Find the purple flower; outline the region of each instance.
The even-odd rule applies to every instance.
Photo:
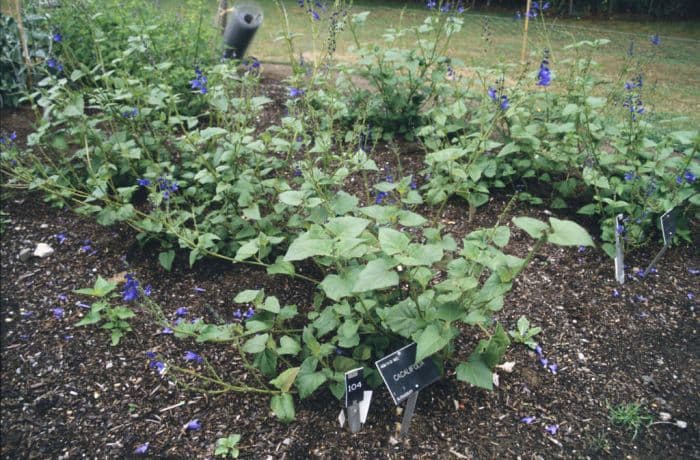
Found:
[[[162,331],[161,330],[161,334],[173,334],[173,330],[169,327],[164,327]]]
[[[65,294],[59,294],[58,297],[57,297],[60,302],[67,302],[68,298]]]
[[[692,275],[696,275],[700,274],[700,269],[688,268],[688,272]]]
[[[57,307],[50,310],[53,314],[55,319],[61,319],[64,314],[64,309],[60,308],[61,307]]]
[[[154,359],[157,355],[158,354],[152,351],[148,351],[147,350],[146,355],[149,359]]]
[[[152,286],[149,284],[145,286],[143,291],[144,295],[144,296],[149,297],[152,293]]]
[[[149,442],[147,442],[145,443],[140,445],[134,450],[134,454],[139,455],[143,455],[147,453],[149,446]]]
[[[238,309],[233,312],[233,314],[234,318],[239,319],[243,318],[242,317],[242,313],[240,309]]]
[[[641,295],[635,295],[634,298],[635,301],[642,302],[646,302],[647,300],[647,298]]]
[[[696,176],[692,174],[689,170],[686,170],[684,173],[684,178],[688,183],[692,183],[696,180]]]
[[[64,340],[69,340],[73,339],[74,336],[72,335],[65,335],[64,338]]]
[[[531,424],[534,422],[536,418],[533,416],[526,416],[524,417],[519,420],[523,423],[527,424]]]
[[[196,78],[188,82],[191,84],[191,89],[195,90],[199,90],[200,94],[207,94],[208,91],[206,86],[208,81],[206,75],[205,77],[199,67],[195,67],[195,72]]]
[[[543,356],[543,354],[541,346],[538,344],[537,346],[536,344],[535,350],[536,354],[541,357]]]
[[[175,313],[178,317],[183,317],[187,315],[188,311],[189,310],[185,307],[181,307],[177,309]]]
[[[137,184],[140,186],[146,187],[151,185],[151,181],[149,179],[145,178],[140,178],[138,179],[137,180]]]
[[[695,298],[693,297],[695,297],[693,293],[688,293],[687,296],[688,299],[691,300]]]
[[[255,313],[254,309],[251,307],[250,306],[244,315],[246,319],[249,319],[253,317]]]
[[[123,117],[128,119],[133,118],[137,116],[139,112],[138,108],[133,107],[135,108],[132,109],[124,112],[122,114]]]
[[[633,172],[626,172],[623,177],[625,181],[630,181],[634,179],[635,177],[635,173]]]
[[[201,423],[199,419],[193,419],[186,424],[184,428],[189,431],[195,431],[201,429]]]
[[[195,287],[194,290],[195,292],[200,293],[205,292],[207,291],[203,288],[199,287]]]
[[[615,297],[619,297],[620,295],[619,291],[617,289],[613,289],[613,291],[612,296]]]
[[[198,363],[199,363],[203,362],[203,358],[201,356],[194,352],[190,351],[186,351],[184,357],[185,361],[194,361]]]
[[[314,10],[311,11],[313,19],[313,20],[318,21],[320,20],[320,17],[318,13]]]
[[[435,8],[437,5],[437,1],[435,0],[428,0],[428,2],[426,4],[427,9],[431,10]]]
[[[553,374],[557,374],[558,369],[558,365],[555,363],[553,363],[548,366],[548,367],[551,373],[552,372]]]
[[[497,96],[497,91],[495,88],[491,87],[489,87],[487,93],[488,91],[488,96],[494,101],[496,101],[498,97]]]
[[[540,69],[537,76],[538,80],[537,85],[546,87],[551,84],[551,73],[549,68],[547,65],[548,61],[546,59],[541,62]]]
[[[586,247],[584,246],[579,246],[578,248],[578,252],[581,253],[585,252],[586,251]]]
[[[59,233],[55,235],[54,236],[60,245],[64,243],[64,242],[67,238],[65,234],[63,233]]]
[[[377,204],[382,204],[383,200],[388,196],[387,192],[379,192],[376,197],[375,202]]]
[[[23,311],[21,314],[22,317],[27,318],[32,316],[33,314],[33,312],[31,311]]]
[[[303,96],[305,92],[303,89],[301,89],[293,87],[289,87],[288,89],[289,93],[288,93],[290,98],[295,98]]]
[[[509,101],[507,96],[506,95],[502,95],[501,97],[500,108],[504,111],[508,109],[509,105]]]
[[[81,252],[89,252],[93,249],[92,248],[89,244],[84,244],[86,245],[81,246],[79,250]]]
[[[152,368],[156,369],[160,376],[164,375],[167,369],[166,365],[163,362],[159,361],[151,361],[149,365]]]
[[[557,425],[547,425],[544,429],[552,435],[556,435],[557,431],[558,432],[559,427],[558,423]]]
[[[650,41],[654,46],[658,46],[661,42],[660,36],[657,34],[655,34],[650,37]]]
[[[123,300],[126,302],[131,302],[137,299],[139,294],[138,289],[139,284],[137,280],[133,276],[132,274],[126,274],[125,277],[127,281],[126,282],[123,291]]]
[[[539,360],[543,367],[547,367],[549,362],[549,360],[547,358],[541,357]]]
[[[517,20],[521,20],[522,18],[521,12],[520,11],[516,11],[515,15],[515,19]]]
[[[89,309],[91,308],[91,305],[78,301],[75,305],[76,305],[82,308]]]
[[[52,36],[53,41],[59,43],[62,41],[62,36],[61,34],[57,32],[58,33],[54,33]]]

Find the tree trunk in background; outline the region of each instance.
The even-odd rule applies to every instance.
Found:
[[[614,0],[608,0],[608,10],[607,15],[608,17],[612,17],[614,12],[615,2]]]
[[[569,16],[573,16],[573,0],[569,0]]]

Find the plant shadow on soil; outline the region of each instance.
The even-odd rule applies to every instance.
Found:
[[[326,390],[298,403],[296,421],[285,426],[270,414],[268,397],[234,392],[211,396],[178,387],[149,367],[146,351],[156,351],[168,361],[184,366],[183,355],[188,349],[206,357],[228,381],[254,382],[231,347],[177,339],[164,334],[138,312],[131,331],[117,347],[110,347],[106,331],[74,326],[87,311],[75,303],[82,299],[71,291],[92,285],[98,274],[106,278],[128,271],[153,288],[153,298],[171,319],[178,307],[188,307],[188,319],[201,317],[210,322],[233,320],[233,297],[243,289],[261,289],[306,312],[313,298],[313,286],[245,266],[206,260],[189,269],[184,256],[177,258],[172,272],[165,272],[158,264],[156,251],[136,247],[133,231],[125,226],[102,227],[71,212],[50,208],[39,195],[20,192],[3,196],[2,271],[2,458],[32,458],[88,456],[119,458],[130,456],[138,445],[149,442],[148,455],[172,458],[211,458],[216,439],[239,432],[242,458],[370,458],[617,457],[700,458],[697,308],[698,277],[688,270],[700,268],[696,244],[671,248],[657,264],[658,272],[619,285],[614,281],[612,261],[599,250],[545,246],[516,282],[497,318],[508,331],[522,314],[544,331],[537,337],[546,357],[559,366],[556,375],[544,368],[535,354],[522,345],[512,345],[504,359],[516,363],[512,373],[499,371],[499,386],[491,393],[457,381],[449,368],[446,378],[421,392],[409,436],[398,441],[396,429],[401,418],[384,388],[376,388],[366,425],[355,435],[338,427],[340,403]],[[454,200],[447,205],[438,221],[459,240],[475,228],[494,225],[510,197],[501,193],[479,209],[473,222],[467,222],[464,204]],[[632,440],[632,433],[609,422],[608,406],[639,402],[658,422],[663,413],[670,414],[671,423],[654,424]],[[25,108],[2,111],[3,131],[17,131],[20,143],[33,131],[33,112]],[[512,238],[506,251],[522,257],[534,242],[511,224]],[[480,337],[477,330],[466,329],[455,345],[458,357],[466,359]],[[630,269],[645,267],[659,248],[653,244],[627,255]],[[56,251],[46,258],[19,259],[21,249],[33,249],[39,241],[50,244]],[[546,218],[548,211],[520,203],[505,216],[503,223],[518,215]],[[417,155],[401,157],[404,175],[418,172],[423,161]],[[397,168],[395,155],[387,150],[376,153],[375,160],[381,168]],[[196,417],[203,425],[199,431],[183,431],[183,426]],[[266,78],[271,93],[281,93],[278,80]],[[60,306],[66,313],[57,320],[50,309]],[[545,431],[546,425],[560,425],[554,436]],[[60,245],[54,235],[65,232],[67,239]],[[95,253],[81,252],[88,239]],[[531,425],[519,421],[526,416],[536,417]],[[673,423],[678,419],[688,423],[684,430]]]

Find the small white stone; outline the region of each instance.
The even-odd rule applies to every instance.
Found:
[[[45,224],[41,224],[40,227],[42,229],[46,229],[50,226],[48,224],[44,223]]]
[[[34,256],[42,258],[47,256],[53,253],[54,251],[52,247],[45,243],[38,243],[38,244],[33,254]]]
[[[502,364],[496,366],[496,368],[500,369],[508,373],[512,373],[513,370],[516,363],[513,361],[509,361],[511,362],[505,362]]]
[[[660,412],[659,415],[660,420],[663,421],[667,421],[671,419],[671,414],[670,414],[666,412]]]
[[[676,423],[676,424],[679,428],[683,429],[687,428],[687,422],[681,420],[677,420]]]

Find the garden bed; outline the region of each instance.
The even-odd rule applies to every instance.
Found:
[[[209,322],[235,321],[233,297],[242,290],[263,288],[283,305],[296,304],[302,313],[309,310],[316,289],[312,284],[280,275],[267,275],[264,269],[204,259],[189,270],[186,253],[178,253],[170,273],[158,264],[158,247],[138,247],[133,230],[124,225],[102,227],[69,211],[49,207],[39,194],[14,193],[3,199],[2,270],[2,457],[7,458],[127,457],[146,442],[149,456],[176,458],[211,458],[217,439],[237,433],[242,458],[492,458],[497,456],[538,458],[587,456],[697,458],[700,420],[697,315],[698,256],[697,245],[674,247],[658,262],[655,273],[635,277],[635,268],[644,268],[659,248],[655,243],[627,255],[629,280],[622,286],[615,283],[612,260],[599,249],[544,245],[518,279],[496,318],[508,331],[522,314],[544,331],[535,338],[542,348],[542,357],[523,345],[512,344],[504,360],[515,363],[512,372],[497,370],[499,384],[492,393],[456,380],[449,365],[444,379],[421,392],[409,436],[398,440],[396,424],[402,420],[384,387],[375,388],[368,419],[361,432],[352,435],[337,424],[341,404],[325,389],[298,403],[296,419],[287,425],[275,419],[269,408],[269,396],[234,392],[211,396],[175,385],[171,374],[159,375],[146,352],[157,352],[163,359],[196,372],[204,365],[183,361],[187,350],[206,358],[225,381],[255,383],[233,348],[214,344],[203,344],[166,334],[137,307],[132,330],[113,348],[106,331],[74,325],[88,312],[77,303],[86,300],[72,291],[93,285],[97,276],[119,280],[131,272],[143,285],[152,284],[152,298],[172,320],[178,308],[186,307],[185,319],[203,318]],[[469,223],[464,202],[450,200],[438,217],[434,207],[421,210],[427,218],[436,218],[457,241],[475,229],[495,225],[510,199],[508,193],[494,194]],[[30,110],[2,111],[3,131],[16,131],[21,144],[33,129]],[[455,343],[456,358],[467,359],[481,336],[477,329],[466,329]],[[524,258],[534,241],[510,223],[512,235],[507,252]],[[522,215],[546,219],[550,211],[518,203],[501,218],[502,224]],[[20,259],[19,254],[43,241],[56,251],[45,258]],[[382,175],[398,166],[389,149],[374,157]],[[640,414],[612,421],[614,410],[639,405]],[[421,163],[402,158],[403,175],[417,174]],[[555,372],[540,363],[543,357],[558,366]],[[184,427],[196,418],[202,427],[190,431]],[[401,142],[393,147],[410,151],[414,148]],[[631,427],[635,421],[642,423],[636,435]]]

